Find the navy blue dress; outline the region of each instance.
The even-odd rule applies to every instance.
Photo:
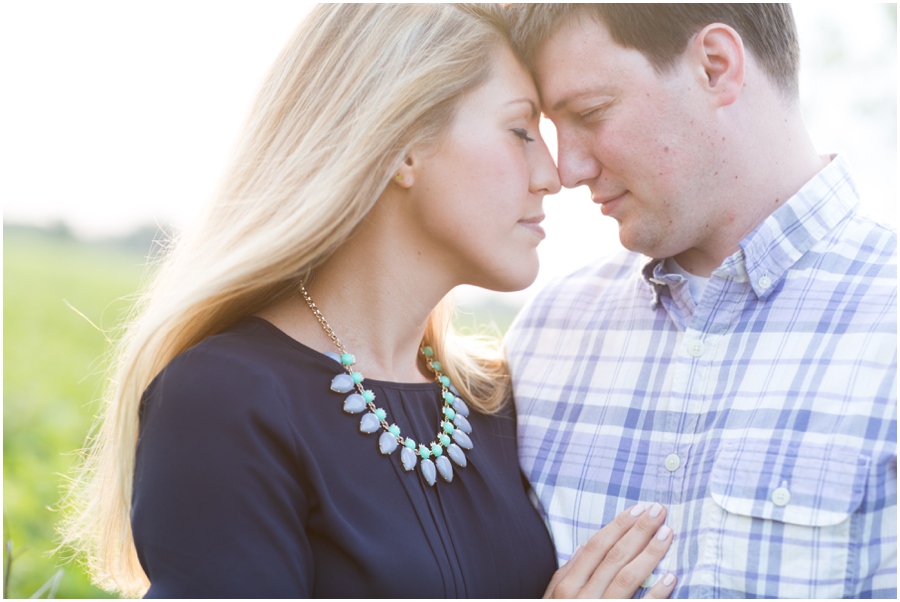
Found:
[[[473,450],[467,452],[468,467],[455,469],[453,482],[427,486],[417,469],[409,474],[400,466],[398,450],[387,458],[378,452],[378,434],[359,433],[359,417],[342,411],[344,395],[330,392],[330,380],[343,370],[335,361],[301,344],[260,318],[249,318],[227,332],[209,338],[174,359],[147,389],[142,402],[133,495],[132,526],[139,559],[152,584],[146,597],[425,597],[540,597],[555,568],[555,555],[545,526],[527,498],[517,459],[515,422],[511,407],[495,417],[471,412]],[[389,419],[417,441],[430,442],[437,430],[441,406],[438,384],[401,384],[365,379]]]

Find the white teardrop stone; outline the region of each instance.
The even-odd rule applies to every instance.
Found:
[[[379,449],[382,454],[387,455],[393,452],[397,448],[398,444],[397,438],[389,432],[383,432],[379,439]]]
[[[447,454],[454,463],[461,467],[465,467],[467,464],[467,460],[465,454],[461,448],[457,444],[453,443],[447,447]]]
[[[380,422],[376,416],[372,413],[367,413],[362,416],[360,423],[360,431],[366,433],[373,433],[378,431],[381,427]]]
[[[329,358],[341,364],[341,358],[339,353],[333,352],[329,351],[331,352],[326,352],[324,355]]]
[[[453,470],[452,465],[446,456],[441,456],[436,459],[436,463],[437,469],[443,479],[449,483],[453,478]]]
[[[405,447],[401,448],[401,460],[403,467],[406,471],[410,471],[414,469],[417,461],[417,457],[415,453],[412,449]]]
[[[473,446],[472,442],[468,435],[461,430],[457,428],[454,432],[452,436],[453,440],[462,448],[468,450],[472,450]]]
[[[348,413],[355,414],[363,411],[367,407],[364,399],[360,393],[354,393],[349,395],[345,401],[343,407],[344,411]]]
[[[454,420],[454,424],[461,430],[468,434],[472,434],[472,428],[470,424],[466,418],[461,414],[457,414]]]
[[[457,414],[464,416],[469,416],[469,409],[465,403],[460,397],[456,397],[454,401],[453,408]]]
[[[342,373],[334,377],[331,384],[331,390],[340,393],[346,393],[352,391],[355,387],[353,380],[348,374]]]
[[[423,459],[420,463],[422,474],[426,481],[430,486],[434,485],[436,481],[436,468],[432,460],[428,459]]]

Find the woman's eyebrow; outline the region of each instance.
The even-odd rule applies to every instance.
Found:
[[[534,119],[539,115],[539,112],[536,104],[533,100],[529,98],[523,97],[524,98],[519,98],[506,102],[505,105],[510,105],[520,103],[527,103],[531,108],[531,118]]]

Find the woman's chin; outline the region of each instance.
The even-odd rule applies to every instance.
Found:
[[[537,278],[539,265],[536,257],[532,265],[522,265],[516,266],[516,269],[509,269],[500,274],[496,274],[480,282],[470,284],[489,290],[499,292],[514,292],[523,290],[529,287]]]

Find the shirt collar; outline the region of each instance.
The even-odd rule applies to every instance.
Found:
[[[786,202],[765,219],[755,230],[739,243],[739,250],[725,260],[712,275],[739,281],[749,281],[753,290],[760,300],[765,300],[793,265],[831,230],[859,206],[859,197],[846,160],[842,156],[832,155],[829,163]],[[672,283],[673,275],[666,273],[663,259],[650,259],[643,268],[643,277],[654,293],[651,305],[655,308],[659,302],[660,289]]]

